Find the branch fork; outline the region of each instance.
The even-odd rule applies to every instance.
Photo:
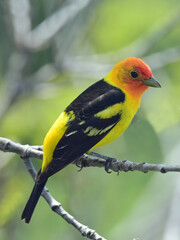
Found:
[[[76,164],[81,169],[85,167],[101,167],[105,168],[108,161],[108,170],[111,170],[119,174],[119,171],[125,171],[123,172],[134,171],[139,171],[145,173],[150,171],[154,171],[162,173],[173,172],[180,172],[180,165],[158,164],[151,164],[143,162],[141,163],[137,163],[129,161],[130,160],[118,161],[117,159],[109,157],[99,154],[91,152],[90,154],[84,154],[72,164]],[[32,158],[42,159],[43,155],[42,146],[37,146],[23,145],[14,142],[8,139],[0,137],[0,150],[4,152],[11,152],[19,154],[24,161],[26,167],[29,172],[34,180],[35,180],[37,174],[31,161],[31,157]],[[107,240],[101,236],[94,230],[76,220],[73,216],[63,209],[62,205],[52,197],[47,188],[45,187],[42,193],[43,198],[44,198],[54,212],[55,212],[59,215],[66,221],[70,224],[74,226],[82,235],[90,239],[97,240]]]

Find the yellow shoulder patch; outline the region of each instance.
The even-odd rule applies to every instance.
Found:
[[[110,118],[120,113],[123,107],[123,103],[118,103],[116,104],[115,104],[109,107],[104,110],[101,111],[94,115],[94,116],[99,118],[102,119]]]

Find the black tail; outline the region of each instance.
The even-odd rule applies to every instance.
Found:
[[[46,178],[43,182],[39,183],[35,183],[34,187],[27,203],[24,209],[22,214],[21,219],[25,219],[25,222],[27,223],[31,222],[30,221],[35,208],[40,196],[47,181],[47,180]]]

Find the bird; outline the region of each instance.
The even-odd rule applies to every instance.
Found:
[[[129,57],[124,60],[116,64],[106,76],[89,87],[76,98],[60,115],[50,129],[45,137],[43,144],[43,157],[42,166],[37,175],[35,180],[35,184],[31,194],[22,214],[21,219],[24,219],[26,223],[30,222],[33,213],[40,196],[49,177],[66,167],[69,164],[84,154],[96,148],[112,142],[120,136],[127,129],[140,106],[141,99],[144,92],[150,87],[160,88],[162,86],[154,78],[150,67],[140,59],[135,57]]]

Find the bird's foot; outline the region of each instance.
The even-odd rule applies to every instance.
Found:
[[[79,165],[77,161],[76,160],[76,165],[79,169],[76,171],[80,172],[83,168],[88,166],[87,162],[85,161],[81,161],[81,163]]]
[[[111,165],[112,159],[106,159],[105,167],[105,171],[110,174],[112,171],[109,171],[110,165]]]

